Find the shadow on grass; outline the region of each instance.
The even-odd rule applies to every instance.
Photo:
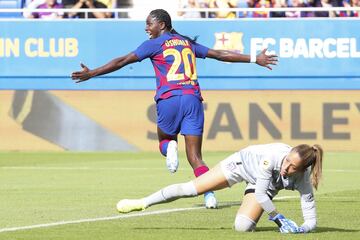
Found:
[[[348,233],[360,232],[360,230],[356,229],[344,229],[340,228],[324,227],[317,227],[316,230],[316,232],[322,233],[325,232],[350,232]]]
[[[137,227],[132,229],[141,230],[185,230],[204,231],[215,231],[232,230],[232,228],[230,227],[220,227],[216,228],[212,227]],[[349,233],[351,233],[360,232],[360,230],[350,229],[335,228],[327,227],[319,227],[312,233],[338,232]],[[255,232],[275,232],[279,231],[276,228],[272,227],[258,227]]]
[[[207,231],[228,230],[230,229],[231,231],[231,228],[227,228],[221,227],[217,228],[209,227],[142,227],[133,228],[133,229],[140,230],[191,230],[189,231],[193,230],[196,231],[200,230]]]
[[[346,232],[351,233],[360,232],[360,230],[352,229],[333,228],[329,227],[317,227],[315,231],[312,233],[317,233],[334,232]],[[272,232],[277,231],[277,229],[273,227],[257,227],[256,230],[256,232]]]
[[[226,202],[220,202],[218,205],[218,209],[222,209],[229,208],[233,206],[240,206],[241,202],[239,201],[230,201]],[[204,204],[196,204],[193,206],[198,207],[204,206]]]

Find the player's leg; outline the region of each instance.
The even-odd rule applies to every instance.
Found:
[[[242,231],[240,232],[250,231],[254,231],[257,223],[261,216],[263,212],[263,210],[261,206],[257,201],[255,197],[255,193],[254,192],[250,192],[246,194],[245,194],[242,201],[241,205],[237,213],[235,220],[234,227],[236,231]]]
[[[166,163],[167,167],[171,173],[173,173],[177,171],[179,163],[178,159],[177,140],[177,135],[170,135],[163,132],[160,128],[161,127],[157,127],[157,130],[159,142],[159,148],[162,155],[166,157]]]
[[[205,163],[202,159],[201,144],[202,146],[202,136],[188,135],[184,135],[185,139],[186,151],[187,158],[193,170],[195,177],[199,177],[203,175],[205,173],[209,171],[209,169]],[[205,192],[204,194],[205,206],[208,208],[217,208],[217,201],[215,197],[215,194],[211,191],[209,192]]]
[[[203,174],[199,172],[198,176],[197,176],[196,169],[201,169],[202,166],[206,166],[206,165],[202,158],[202,150],[201,152],[202,144],[202,135],[184,135],[185,141],[186,155],[189,163],[193,169],[194,171],[194,175],[197,177],[201,175]],[[208,169],[204,172],[202,173],[204,173],[208,171]]]
[[[216,167],[192,181],[184,183],[170,185],[144,198],[140,199],[123,199],[117,204],[117,208],[119,212],[123,213],[127,213],[133,211],[138,211],[143,210],[153,205],[169,202],[173,201],[180,198],[194,197],[205,192],[222,189],[229,186],[228,182],[223,173],[219,164]]]
[[[166,164],[170,172],[172,173],[176,172],[179,164],[178,160],[177,145],[177,135],[180,130],[180,121],[178,120],[178,116],[180,104],[180,96],[174,96],[167,99],[159,100],[157,103],[157,130],[159,142],[159,147],[161,154],[166,157]]]
[[[214,167],[214,168],[210,169],[205,173],[196,178],[192,181],[195,187],[197,194],[199,195],[203,194],[207,192],[219,190],[226,188],[230,186],[221,166],[221,162]]]
[[[170,185],[142,199],[125,199],[120,201],[117,206],[118,212],[125,213],[138,210],[142,210],[152,205],[173,201],[179,198],[191,197],[211,191],[219,190],[233,185],[239,182],[243,181],[241,165],[236,164],[239,162],[240,154],[234,153],[208,171],[192,181],[185,183]]]
[[[204,121],[204,111],[202,102],[200,101],[198,97],[191,95],[182,96],[181,106],[180,110],[184,116],[181,125],[181,134],[184,135],[185,139],[186,150],[187,158],[194,171],[194,175],[198,177],[205,173],[209,170],[202,158],[202,140]],[[205,206],[208,208],[217,208],[217,201],[213,192],[209,191],[204,194],[205,202]]]

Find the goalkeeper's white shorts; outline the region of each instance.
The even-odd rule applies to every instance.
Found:
[[[249,183],[246,178],[246,173],[239,156],[239,152],[236,152],[220,162],[220,164],[222,171],[224,175],[227,180],[229,187],[237,183],[243,182],[243,180],[247,184],[244,195],[247,193],[255,192],[255,184]],[[272,199],[276,194],[275,193],[271,191],[267,191],[268,196]]]
[[[245,177],[246,175],[245,171],[242,165],[243,164],[239,164],[239,154],[240,153],[236,152],[220,162],[220,165],[223,173],[227,180],[228,184],[230,187],[236,183],[243,182],[241,181],[246,181]]]

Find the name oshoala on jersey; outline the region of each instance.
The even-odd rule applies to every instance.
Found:
[[[180,95],[191,94],[196,96],[202,101],[201,93],[198,81],[196,66],[196,58],[205,58],[209,49],[206,47],[197,43],[193,43],[187,39],[177,34],[173,34],[166,32],[157,38],[148,40],[142,43],[134,52],[140,61],[146,58],[150,58],[153,65],[156,77],[157,90],[156,91],[155,102],[159,99],[165,99],[175,95]]]

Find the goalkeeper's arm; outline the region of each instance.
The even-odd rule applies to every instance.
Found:
[[[281,233],[302,233],[306,230],[302,227],[298,227],[295,222],[291,220],[286,218],[281,214],[278,213],[272,201],[267,194],[266,191],[268,187],[269,183],[269,179],[263,178],[258,178],[256,184],[255,193],[255,197],[256,199],[263,209],[263,210],[269,214],[269,220],[274,221],[278,226]]]
[[[315,202],[312,191],[311,193],[301,195],[301,205],[304,221],[304,222],[301,226],[304,230],[304,232],[309,232],[315,229],[316,227],[316,211]]]
[[[299,191],[301,200],[301,207],[303,215],[304,221],[304,222],[301,226],[304,230],[304,232],[309,232],[315,229],[316,227],[316,209],[315,200],[309,174],[310,174],[308,170],[304,174],[309,176],[303,178],[301,182],[298,185],[297,190]]]

